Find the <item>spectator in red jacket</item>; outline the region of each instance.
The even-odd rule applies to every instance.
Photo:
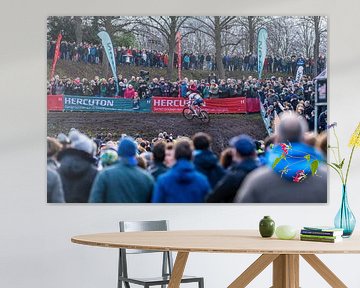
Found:
[[[135,95],[135,90],[131,84],[129,84],[124,93],[124,98],[127,99],[133,99]]]

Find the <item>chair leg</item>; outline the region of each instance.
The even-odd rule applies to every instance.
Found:
[[[205,279],[201,278],[198,283],[199,288],[204,288],[204,280]]]

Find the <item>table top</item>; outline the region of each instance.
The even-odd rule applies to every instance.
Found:
[[[289,240],[284,240],[278,239],[274,236],[271,238],[262,238],[257,230],[185,230],[187,231],[178,230],[179,231],[133,232],[101,233],[95,234],[74,236],[71,240],[73,243],[103,247],[134,249],[166,251],[201,252],[228,253],[271,254],[339,254],[348,253],[355,254],[360,253],[360,235],[355,235],[340,242],[336,243],[326,243],[318,242],[300,241],[298,235],[295,239]]]

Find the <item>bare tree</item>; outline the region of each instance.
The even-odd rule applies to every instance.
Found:
[[[82,22],[82,18],[79,16],[74,16],[73,23],[74,21],[74,28],[76,39],[76,43],[81,43],[82,41],[83,33]]]
[[[206,16],[204,17],[194,17],[201,25],[197,29],[201,32],[209,36],[212,41],[213,41],[215,49],[215,61],[218,74],[220,78],[225,78],[225,72],[222,60],[222,54],[223,48],[229,45],[237,45],[240,43],[240,39],[235,43],[231,42],[227,43],[223,43],[222,36],[226,33],[231,33],[231,29],[235,24],[237,16]]]
[[[298,42],[302,44],[304,55],[308,58],[312,58],[313,56],[313,51],[314,45],[313,47],[314,39],[314,33],[311,23],[308,21],[302,21],[297,24],[297,28]]]
[[[313,34],[314,36],[313,48],[314,58],[314,76],[316,76],[322,71],[318,71],[318,60],[319,58],[321,41],[323,34],[327,32],[327,25],[326,16],[306,16],[308,17],[303,17],[303,21],[307,22],[310,26]]]
[[[284,17],[278,17],[266,23],[266,26],[268,31],[269,39],[268,37],[269,49],[272,54],[284,57],[289,55],[294,48],[293,44],[298,36],[296,33],[297,29],[295,25],[296,21],[293,17],[286,16]]]
[[[129,32],[133,30],[134,28],[133,24],[134,24],[131,17],[117,16],[94,16],[92,19],[92,25],[97,31],[98,32],[101,30],[106,30],[112,40],[117,33]]]
[[[264,17],[258,16],[241,16],[243,17],[239,17],[239,21],[240,25],[244,28],[245,32],[247,35],[248,52],[253,53],[254,51],[254,47],[256,47],[256,41],[257,33],[262,24],[264,20]]]
[[[154,17],[150,16],[148,17],[136,17],[137,22],[140,26],[152,29],[156,31],[162,35],[167,43],[169,56],[169,61],[167,69],[167,78],[172,80],[174,68],[174,55],[176,43],[176,35],[184,24],[189,18],[188,16],[156,16]],[[184,37],[184,35],[181,36]]]

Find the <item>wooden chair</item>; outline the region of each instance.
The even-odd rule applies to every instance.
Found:
[[[145,288],[152,286],[160,286],[164,288],[169,282],[172,271],[173,263],[171,252],[167,251],[166,252],[145,250],[125,249],[119,249],[118,282],[118,288],[122,288],[122,284],[124,283],[125,288],[130,288],[130,283],[139,285]],[[162,275],[159,277],[145,278],[128,277],[127,260],[127,254],[140,254],[143,253],[163,253],[162,268]],[[168,231],[168,224],[167,220],[160,220],[158,221],[120,221],[120,232],[150,231]],[[198,282],[198,288],[204,288],[204,281],[203,277],[185,276],[182,277],[181,283],[187,283]]]

